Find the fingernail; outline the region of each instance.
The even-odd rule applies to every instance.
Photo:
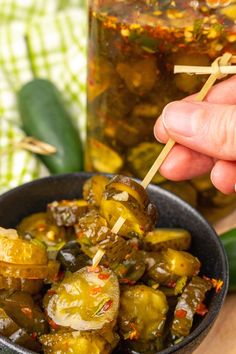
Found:
[[[182,101],[172,102],[165,107],[162,114],[163,123],[165,127],[169,132],[187,137],[191,137],[197,134],[199,125],[199,118],[202,114],[202,110],[199,104]]]
[[[160,139],[158,134],[158,130],[155,124],[153,131],[154,135],[156,139],[159,143],[164,143],[164,141]]]

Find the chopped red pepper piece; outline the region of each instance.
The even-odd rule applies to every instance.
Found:
[[[135,283],[135,281],[133,280],[131,280],[127,278],[123,278],[119,280],[121,281],[119,282],[130,285],[134,285]]]
[[[176,285],[176,281],[172,280],[171,280],[167,283],[167,287],[172,288],[174,288]]]
[[[214,288],[215,288],[216,293],[219,293],[221,290],[224,284],[223,280],[219,279],[218,280],[213,278],[209,278],[205,276],[203,276],[204,279],[210,281],[213,287]]]
[[[48,322],[51,328],[55,329],[55,330],[59,329],[59,325],[58,325],[51,319],[49,319]]]
[[[36,340],[37,336],[37,333],[35,332],[34,331],[31,335],[32,339],[35,340]]]
[[[49,294],[47,295],[53,295],[57,293],[56,290],[52,289],[49,289],[47,293]]]
[[[100,287],[95,287],[90,290],[92,291],[90,291],[92,295],[95,295],[101,292],[102,291],[102,287],[98,286]]]
[[[106,312],[106,310],[107,312],[112,305],[113,303],[113,299],[112,301],[111,299],[107,301],[104,305],[102,309],[102,311]]]
[[[187,314],[187,311],[182,309],[179,309],[175,311],[175,316],[181,318],[185,318]]]
[[[110,274],[106,273],[100,273],[98,276],[99,279],[104,280],[108,279],[110,276]]]
[[[197,308],[196,311],[197,314],[201,316],[204,316],[208,311],[208,310],[205,304],[204,303],[200,303]]]
[[[129,322],[129,325],[132,330],[132,331],[129,335],[129,339],[132,340],[138,340],[140,336],[140,335],[136,327],[135,328],[135,324],[131,322],[130,324]]]

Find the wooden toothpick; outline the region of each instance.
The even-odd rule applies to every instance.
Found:
[[[209,91],[216,81],[218,79],[220,79],[232,73],[236,73],[236,67],[232,67],[235,69],[226,71],[226,68],[231,69],[230,65],[236,63],[236,57],[229,53],[225,53],[222,57],[217,58],[212,64],[211,67],[207,67],[208,73],[210,72],[211,74],[199,93],[197,94],[196,99],[197,102],[203,101]],[[141,183],[142,186],[146,189],[149,184],[165,160],[169,153],[175,145],[175,141],[173,139],[169,139],[159,155]],[[206,70],[201,67],[175,66],[175,73],[183,72],[188,73],[195,73],[193,68],[196,68],[197,74],[206,74]],[[120,216],[117,221],[114,225],[111,231],[117,234],[125,222],[125,218]],[[97,266],[106,252],[99,249],[93,259],[93,266]]]

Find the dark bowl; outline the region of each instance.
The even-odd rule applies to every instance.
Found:
[[[220,240],[213,229],[203,217],[193,208],[176,196],[154,185],[149,185],[148,192],[151,200],[157,205],[159,212],[159,217],[158,226],[165,227],[176,227],[185,228],[191,232],[192,236],[192,241],[191,252],[201,260],[202,264],[202,273],[210,277],[223,279],[224,283],[223,289],[217,294],[212,291],[209,295],[207,299],[209,311],[205,317],[195,323],[195,327],[191,334],[181,342],[160,352],[162,354],[179,353],[183,354],[192,353],[197,348],[209,331],[213,324],[223,304],[227,292],[228,284],[228,267],[226,255]],[[47,203],[54,200],[67,199],[71,199],[81,197],[83,182],[92,175],[88,173],[76,173],[71,174],[48,177],[31,182],[14,189],[0,196],[0,225],[3,227],[13,227],[24,217],[32,213],[44,210]],[[33,353],[33,352],[13,344],[5,338],[0,335],[0,352],[5,353]]]

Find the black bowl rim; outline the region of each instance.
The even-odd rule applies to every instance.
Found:
[[[217,295],[217,303],[208,316],[203,318],[200,324],[184,339],[179,343],[158,352],[158,354],[167,354],[178,353],[178,351],[195,340],[209,327],[211,327],[218,315],[223,305],[228,290],[229,282],[229,269],[227,257],[222,243],[220,239],[213,228],[203,216],[195,209],[186,202],[173,193],[166,190],[156,185],[150,184],[147,189],[148,193],[153,191],[176,202],[192,213],[193,217],[197,218],[203,224],[210,234],[215,238],[216,246],[219,248],[222,261],[222,272],[224,275],[224,285],[221,291]],[[85,172],[77,172],[75,173],[69,173],[49,176],[37,179],[14,188],[0,195],[0,202],[16,192],[17,191],[22,190],[31,186],[37,185],[45,181],[49,181],[56,179],[61,179],[73,177],[81,177],[88,178],[99,173]],[[0,344],[5,345],[10,353],[17,350],[19,354],[27,354],[35,353],[11,342],[11,341],[0,334]],[[104,173],[103,175],[106,175],[111,178],[113,175]],[[140,182],[137,178],[136,180]]]

